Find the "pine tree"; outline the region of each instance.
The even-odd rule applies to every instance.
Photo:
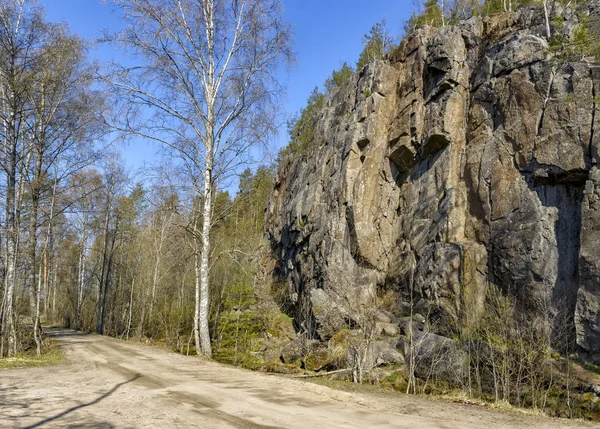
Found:
[[[358,71],[370,62],[382,58],[389,50],[392,44],[392,38],[387,34],[386,27],[386,22],[384,18],[383,20],[375,24],[371,29],[368,34],[364,35],[363,40],[364,48],[359,57],[356,68]]]

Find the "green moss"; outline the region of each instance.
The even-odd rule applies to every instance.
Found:
[[[307,356],[304,362],[306,369],[310,371],[317,371],[322,369],[333,363],[334,360],[331,354],[328,350],[320,350]]]
[[[267,311],[264,315],[263,321],[264,325],[264,330],[270,335],[277,337],[283,337],[290,334],[294,333],[293,324],[293,319],[285,314],[281,312],[275,311]]]
[[[0,358],[0,369],[5,369],[20,368],[41,366],[59,363],[64,360],[64,353],[61,347],[54,340],[45,340],[45,344],[41,356],[37,357],[34,351],[7,358]]]
[[[340,346],[343,346],[347,344],[349,339],[353,332],[349,329],[342,329],[332,336],[330,340],[330,346],[333,348]]]
[[[383,380],[382,384],[385,386],[390,387],[398,391],[405,392],[408,385],[404,371],[395,371],[390,375]]]
[[[213,357],[219,361],[251,369],[264,369],[268,364],[265,360],[266,351],[273,347],[273,341],[279,338],[287,338],[293,331],[292,319],[279,311],[276,307],[266,307],[259,304],[254,292],[254,288],[249,283],[242,283],[227,285],[225,298],[223,302],[224,308],[219,317],[218,324],[218,334],[214,341]]]
[[[303,372],[300,368],[300,363],[289,364],[285,364],[279,361],[271,361],[273,362],[268,362],[264,364],[263,370],[268,372],[280,374],[297,374]]]

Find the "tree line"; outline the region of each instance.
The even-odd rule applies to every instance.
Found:
[[[1,269],[0,274],[2,287],[0,355],[12,355],[18,352],[23,344],[22,315],[27,311],[32,318],[34,343],[39,354],[41,345],[40,324],[40,297],[50,295],[55,284],[56,272],[53,266],[58,226],[74,203],[71,179],[96,160],[98,155],[91,142],[100,139],[106,132],[103,116],[106,106],[103,98],[93,86],[95,67],[86,60],[84,41],[68,32],[64,26],[45,21],[41,8],[34,3],[19,0],[3,3],[0,9],[0,137],[3,143],[0,157],[3,179],[0,190],[2,197]]]
[[[34,347],[39,355],[42,347],[41,320],[110,335],[165,339],[180,347],[185,336],[187,349],[210,356],[226,287],[237,280],[240,269],[247,280],[255,266],[262,235],[262,217],[273,174],[270,166],[261,166],[252,159],[256,147],[266,143],[273,134],[283,88],[278,81],[278,66],[293,61],[290,26],[283,22],[282,6],[278,0],[250,0],[219,2],[212,0],[132,0],[111,2],[121,15],[124,30],[103,35],[100,41],[121,50],[127,63],[95,64],[86,57],[89,43],[71,34],[65,24],[48,22],[36,0],[5,0],[0,3],[0,113],[2,204],[0,244],[0,356],[13,356]],[[135,185],[113,148],[115,139],[155,142],[164,152],[164,164],[151,172],[152,183]],[[227,191],[241,173],[240,191],[232,197]]]

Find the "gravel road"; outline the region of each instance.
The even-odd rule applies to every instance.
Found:
[[[66,330],[55,330],[51,333],[64,345],[67,357],[65,362],[51,366],[0,371],[0,427],[13,428],[62,427],[75,428],[290,428],[393,428],[448,429],[537,427],[546,429],[563,428],[590,428],[595,426],[584,423],[554,420],[517,413],[491,411],[481,407],[455,404],[406,395],[373,395],[342,392],[300,380],[237,369],[199,358],[182,356],[159,348]]]

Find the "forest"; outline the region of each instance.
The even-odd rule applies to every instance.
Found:
[[[265,162],[264,148],[276,132],[279,105],[286,90],[277,72],[295,62],[292,28],[286,22],[280,0],[218,1],[125,0],[109,2],[121,15],[125,28],[95,41],[118,49],[137,63],[99,63],[88,58],[90,42],[71,33],[65,24],[48,22],[42,6],[34,0],[3,0],[0,4],[0,206],[0,358],[45,351],[44,326],[53,325],[125,339],[163,345],[178,353],[204,355],[228,363],[266,371],[283,366],[278,351],[302,330],[286,310],[280,285],[270,278],[274,263],[265,234],[265,209],[274,188],[279,169],[291,159],[301,157],[312,149],[315,125],[326,102],[354,73],[391,54],[406,36],[423,27],[444,27],[475,16],[487,16],[533,4],[543,7],[551,45],[566,56],[593,56],[598,46],[586,25],[577,28],[573,42],[552,37],[549,12],[557,3],[565,7],[580,2],[541,0],[428,0],[416,3],[402,34],[390,34],[384,19],[363,36],[363,50],[354,65],[345,62],[309,95],[305,107],[287,122],[288,142],[273,162]],[[148,180],[139,183],[126,169],[117,148],[134,138],[161,149],[161,160],[147,171]]]
[[[157,1],[133,1],[117,5],[127,28],[119,33],[103,35],[103,41],[138,57],[143,65],[99,64],[86,58],[90,43],[70,33],[65,24],[46,22],[43,7],[33,0],[2,1],[0,46],[2,166],[1,327],[0,356],[13,356],[34,348],[39,355],[43,347],[43,323],[53,323],[107,335],[161,340],[177,350],[212,355],[211,341],[222,329],[220,321],[235,296],[252,285],[262,237],[263,211],[273,178],[273,166],[262,166],[249,158],[250,149],[259,147],[274,132],[273,110],[283,89],[274,78],[278,63],[291,60],[291,30],[282,21],[281,5],[275,1],[217,7],[209,1],[199,10],[190,2],[175,5]],[[135,184],[118,154],[117,145],[131,137],[157,143],[165,149],[161,165],[148,172],[149,181]],[[240,184],[231,196],[233,181]]]

